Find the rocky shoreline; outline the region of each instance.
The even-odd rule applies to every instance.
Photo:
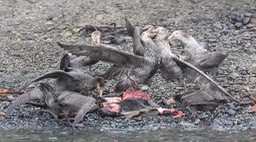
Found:
[[[256,32],[256,17],[255,15],[256,7],[252,0],[242,1],[228,1],[224,2],[207,0],[208,1],[193,0],[186,2],[180,1],[176,2],[165,1],[157,3],[153,1],[149,1],[145,2],[141,1],[130,5],[128,1],[124,0],[118,2],[112,1],[105,3],[98,1],[78,1],[76,4],[71,1],[50,1],[44,0],[39,2],[31,1],[18,1],[13,2],[0,3],[1,10],[0,13],[1,24],[0,35],[1,42],[0,65],[0,88],[5,88],[11,90],[17,90],[31,79],[48,71],[58,68],[59,61],[65,52],[57,46],[57,42],[61,42],[73,44],[80,44],[89,42],[89,39],[83,35],[82,28],[86,25],[105,25],[113,22],[120,26],[124,25],[123,17],[131,18],[131,22],[142,27],[145,25],[151,24],[168,28],[170,32],[177,29],[186,31],[195,37],[199,40],[207,43],[208,50],[213,51],[221,49],[225,49],[231,51],[229,55],[219,69],[215,80],[231,94],[239,100],[250,100],[243,95],[249,87],[249,94],[256,97],[255,85],[256,77]],[[208,127],[221,130],[238,129],[248,129],[256,127],[256,115],[247,112],[251,105],[239,105],[231,102],[218,107],[214,112],[197,112],[192,116],[191,112],[188,107],[177,104],[168,107],[178,108],[184,111],[186,116],[181,119],[173,119],[172,116],[148,116],[144,115],[127,120],[123,117],[112,118],[108,117],[103,118],[94,113],[87,114],[83,122],[86,128],[127,129],[151,129],[173,127],[196,128],[203,128]],[[12,115],[7,117],[0,117],[0,124],[3,129],[33,129],[66,128],[70,126],[66,121],[54,120],[48,112],[40,109],[29,106],[25,106],[20,108],[16,108]],[[184,89],[177,86],[178,82],[174,82],[169,85],[158,74],[154,76],[152,85],[148,91],[154,101],[165,106],[164,100],[167,100],[172,95],[184,93]],[[95,73],[102,73],[111,65],[101,62],[91,67]],[[112,45],[123,50],[128,50],[132,47],[130,38],[126,38],[127,40],[123,45]],[[9,104],[7,101],[0,101],[0,111],[4,111]],[[116,81],[111,81],[107,84],[107,88],[113,87]],[[11,95],[3,95],[1,98],[14,99]],[[84,70],[87,74],[90,70],[84,66]],[[179,47],[172,49],[178,51]]]

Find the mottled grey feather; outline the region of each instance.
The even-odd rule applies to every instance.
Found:
[[[123,67],[124,66],[116,65],[115,64],[113,65],[103,74],[100,76],[102,77],[106,80],[110,80],[120,75],[120,76],[124,74],[127,74],[128,71],[127,68]]]
[[[94,98],[86,96],[84,96],[78,93],[67,91],[63,91],[65,92],[61,93],[57,99],[58,103],[61,107],[61,108],[65,115],[66,114],[72,112],[78,112],[75,118],[73,125],[74,126],[83,118],[86,113],[92,109],[95,104],[96,100]]]
[[[57,101],[57,97],[59,96],[59,93],[56,93],[54,89],[48,84],[46,83],[40,83],[39,88],[43,94],[44,98],[44,102],[47,106],[47,108],[54,117],[56,119],[57,119],[59,115],[63,112],[61,106],[60,107]]]
[[[185,94],[182,98],[182,102],[187,105],[197,105],[207,102],[207,103],[209,102],[213,102],[214,100],[214,98],[206,92],[203,90],[200,90],[196,91],[192,93]]]
[[[180,79],[183,77],[183,73],[181,69],[173,59],[172,59],[175,55],[171,52],[169,42],[167,38],[167,37],[169,34],[168,30],[162,27],[158,27],[158,33],[156,36],[155,40],[156,44],[161,50],[161,56],[162,58],[160,68],[161,75],[165,80],[170,81],[174,79]]]
[[[73,127],[75,127],[84,117],[95,105],[95,99],[92,99],[88,100],[85,104],[84,103],[82,107],[78,112],[73,123]]]
[[[20,106],[31,101],[32,100],[42,100],[42,102],[44,97],[43,94],[40,90],[40,89],[37,88],[35,89],[30,92],[26,92],[20,96],[15,99],[17,100],[14,100],[10,106],[9,105],[6,111],[6,115],[10,115],[10,114],[15,108]]]

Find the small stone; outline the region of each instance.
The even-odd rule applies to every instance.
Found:
[[[11,95],[7,95],[7,99],[11,100],[15,100],[15,98]]]
[[[221,42],[226,45],[231,45],[231,41],[229,40],[225,40]]]
[[[250,70],[251,68],[252,73],[256,74],[256,63],[254,63],[250,66]]]
[[[235,115],[236,113],[236,111],[232,109],[228,109],[226,112],[230,115]]]
[[[217,41],[216,38],[212,37],[213,38],[209,38],[208,41],[211,43],[213,43]]]
[[[233,25],[237,28],[240,28],[242,25],[242,23],[238,22],[237,22]]]
[[[243,24],[245,25],[249,23],[251,19],[250,17],[247,17],[243,19]]]
[[[76,27],[71,30],[75,33],[78,33],[81,29],[81,27]]]
[[[228,24],[228,28],[230,29],[234,29],[236,27],[232,24]]]
[[[250,29],[256,26],[255,25],[255,24],[250,23],[245,26],[249,29]]]
[[[177,86],[175,89],[178,90],[184,90],[184,88],[182,87]]]
[[[220,22],[218,22],[213,25],[218,29],[222,29],[222,26]]]
[[[244,16],[247,17],[252,17],[252,14],[250,13],[245,13]]]
[[[51,65],[49,66],[54,68],[58,66],[60,64],[56,62],[56,63],[51,64]]]
[[[194,123],[196,125],[198,125],[200,123],[200,119],[196,119]]]
[[[74,26],[79,27],[83,27],[87,24],[86,23],[85,21],[81,21],[79,22]]]
[[[234,104],[230,103],[228,103],[228,108],[231,109],[236,110],[237,109],[235,105],[234,107]]]
[[[104,15],[101,14],[97,15],[95,19],[98,21],[102,21],[103,17],[103,16]]]
[[[48,21],[44,24],[47,25],[53,25],[53,22],[52,21]]]
[[[74,34],[70,31],[65,31],[63,34],[63,36],[64,38],[72,36]]]
[[[204,119],[209,117],[209,115],[205,114],[202,114],[198,115],[199,120],[200,119]]]
[[[149,86],[147,85],[142,85],[141,88],[142,91],[145,91],[149,89]]]
[[[232,73],[233,76],[237,77],[241,76],[239,74],[235,72],[236,73]]]

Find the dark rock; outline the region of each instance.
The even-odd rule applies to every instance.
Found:
[[[245,17],[243,20],[243,24],[245,25],[249,23],[251,19],[250,17]]]
[[[242,23],[238,22],[237,22],[233,25],[237,28],[240,28],[242,25]]]

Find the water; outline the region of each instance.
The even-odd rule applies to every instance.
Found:
[[[86,141],[93,142],[116,142],[120,141],[124,142],[135,141],[147,141],[151,142],[160,141],[164,142],[171,141],[190,141],[194,142],[201,141],[216,141],[220,142],[223,141],[241,142],[256,141],[256,130],[236,131],[224,131],[206,130],[208,129],[200,130],[188,130],[180,129],[174,128],[176,129],[164,129],[144,131],[135,131],[113,130],[99,130],[99,129],[82,131],[80,130],[67,129],[63,130],[56,129],[52,130],[10,130],[0,130],[0,137],[1,137],[0,141],[24,141],[28,142],[39,141],[50,141],[63,142],[63,141],[67,142],[71,141],[78,142],[82,142]]]

